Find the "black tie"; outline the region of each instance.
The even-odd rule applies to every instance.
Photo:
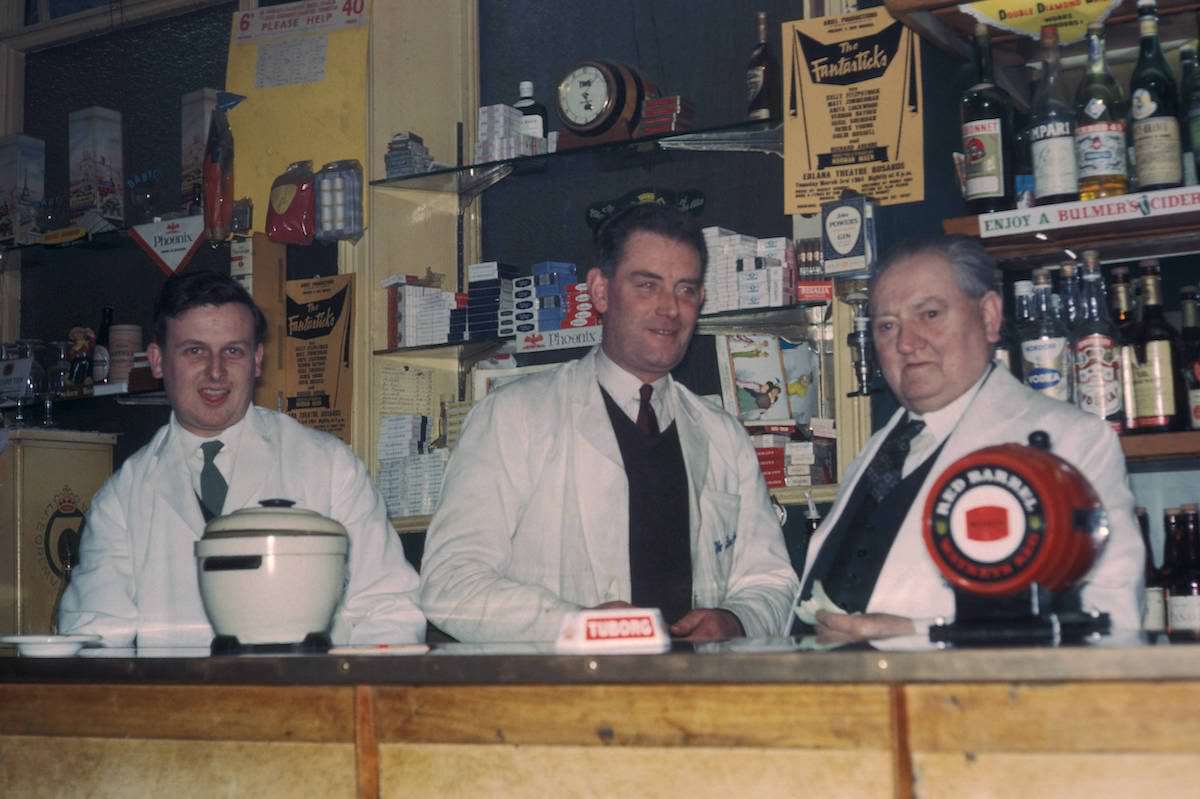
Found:
[[[867,468],[863,478],[867,483],[867,488],[877,503],[881,502],[902,480],[902,470],[909,451],[911,442],[925,427],[924,421],[911,418],[906,414],[904,418],[888,436]]]
[[[658,434],[659,430],[657,418],[650,401],[653,391],[653,386],[649,384],[643,384],[640,389],[640,403],[636,423],[640,431],[647,436],[653,436]]]
[[[200,448],[203,454],[204,462],[200,475],[201,502],[213,517],[221,515],[227,491],[227,485],[226,481],[215,464],[215,457],[224,444],[219,439],[203,443]]]

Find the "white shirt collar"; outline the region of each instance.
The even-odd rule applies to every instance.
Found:
[[[606,355],[601,347],[597,347],[595,360],[598,383],[631,420],[636,420],[640,401],[640,391],[643,381],[616,364]],[[654,390],[651,396],[651,405],[655,412],[660,430],[665,430],[674,419],[673,405],[670,399],[673,383],[671,376],[667,374],[650,384]]]
[[[991,372],[990,364],[977,381],[957,398],[942,408],[923,414],[918,414],[910,410],[908,414],[910,418],[925,421],[925,428],[913,439],[901,473],[906,476],[922,463],[936,447],[941,445],[955,429]]]
[[[199,493],[200,470],[203,466],[203,455],[199,448],[204,442],[219,439],[224,444],[213,461],[227,481],[231,478],[243,432],[250,414],[250,406],[241,419],[215,436],[203,437],[186,430],[178,420],[173,410],[170,420],[171,434],[178,443],[182,455],[191,475],[194,489]]]

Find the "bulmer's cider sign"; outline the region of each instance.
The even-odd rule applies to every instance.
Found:
[[[924,200],[923,137],[920,44],[915,34],[893,19],[882,7],[844,16],[795,21],[783,24],[784,87],[785,213],[818,213],[821,203],[838,199],[843,189],[851,189],[885,205]]]

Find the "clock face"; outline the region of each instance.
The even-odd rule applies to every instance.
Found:
[[[607,78],[598,67],[590,64],[584,64],[568,73],[560,83],[558,91],[559,109],[564,122],[573,127],[586,128],[602,116],[612,101]]]

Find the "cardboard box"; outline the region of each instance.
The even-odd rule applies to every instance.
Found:
[[[286,283],[286,413],[309,427],[331,433],[350,445],[351,440],[352,390],[352,342],[353,274],[291,281]]]
[[[216,105],[217,89],[205,88],[184,94],[181,99],[181,205],[186,207],[193,197],[195,189],[202,184],[202,165],[212,113]]]
[[[94,106],[69,113],[69,207],[71,220],[78,220],[90,211],[96,211],[104,218],[117,223],[124,223],[124,183],[121,114],[114,110]]]
[[[0,244],[27,244],[36,243],[40,236],[38,215],[44,196],[45,146],[42,140],[16,133],[0,139]]]

